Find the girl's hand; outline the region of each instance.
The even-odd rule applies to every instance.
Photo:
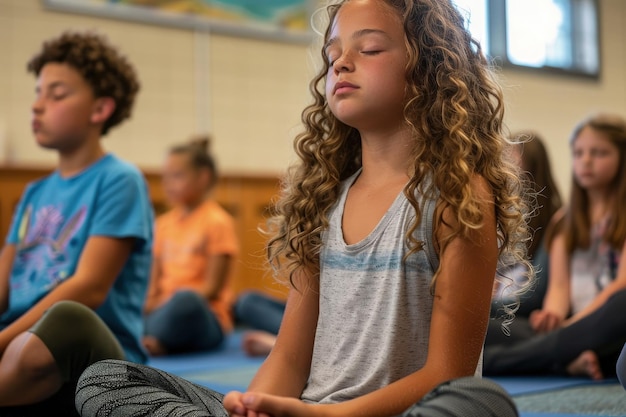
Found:
[[[244,394],[236,392],[230,392],[224,399],[224,406],[229,413],[231,417],[322,417],[321,410],[323,406],[307,404],[298,399],[294,398],[275,396],[266,394],[250,392]]]
[[[224,407],[231,417],[248,417],[246,408],[243,404],[242,399],[243,393],[236,391],[231,391],[224,396],[223,403]]]
[[[244,394],[236,391],[229,392],[224,398],[223,401],[224,408],[228,411],[230,417],[274,417],[266,413],[260,413],[253,410],[247,408],[243,402],[243,398]]]
[[[536,310],[531,313],[529,318],[530,324],[533,330],[537,333],[544,333],[552,331],[558,328],[561,324],[563,320],[560,316],[548,310]]]

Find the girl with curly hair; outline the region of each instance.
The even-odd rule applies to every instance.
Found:
[[[83,416],[132,415],[175,415],[255,417],[304,416],[517,416],[514,404],[499,386],[480,378],[482,349],[489,316],[491,294],[497,265],[525,261],[526,225],[516,168],[504,155],[508,145],[502,133],[503,96],[477,43],[473,41],[452,1],[432,0],[346,0],[328,7],[329,21],[321,53],[325,64],[310,85],[314,100],[303,112],[304,130],[295,140],[299,163],[290,170],[270,225],[268,257],[278,276],[289,280],[291,287],[277,342],[245,393],[231,392],[225,396],[151,368],[109,360],[92,366],[82,376],[77,390],[76,407]]]

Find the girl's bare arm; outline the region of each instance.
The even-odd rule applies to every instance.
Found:
[[[248,387],[248,392],[262,393],[285,398],[299,399],[307,381],[309,375],[318,316],[319,288],[317,277],[312,277],[302,274],[296,281],[297,289],[290,290],[284,315],[275,345]],[[244,415],[246,407],[241,404],[242,393],[236,392],[231,392],[224,398],[224,407],[234,416]],[[236,410],[243,410],[240,415]]]

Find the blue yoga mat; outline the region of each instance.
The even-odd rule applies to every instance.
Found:
[[[597,415],[587,415],[575,414],[543,413],[521,412],[520,413],[520,417],[600,417]]]
[[[548,391],[584,385],[603,383],[605,382],[594,382],[588,378],[576,377],[540,376],[517,376],[513,377],[497,377],[489,378],[501,385],[508,393],[514,396]],[[614,383],[614,380],[610,380],[609,383]]]
[[[577,386],[598,383],[587,378],[550,376],[516,376],[512,377],[497,377],[489,378],[502,386],[509,394],[513,395],[534,394],[559,389],[575,387]]]
[[[189,380],[200,385],[205,386],[219,392],[227,392],[233,390],[245,390],[254,375],[264,360],[262,357],[248,357],[240,347],[243,332],[237,331],[229,335],[222,346],[211,352],[185,354],[151,358],[148,364],[149,365]]]

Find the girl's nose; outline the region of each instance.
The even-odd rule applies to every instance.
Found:
[[[333,64],[334,69],[336,73],[345,72],[349,72],[353,70],[354,68],[353,64],[350,59],[345,55],[343,55],[337,59]]]
[[[590,165],[590,164],[592,160],[591,154],[587,152],[585,152],[581,157],[581,161],[583,165],[587,166]]]

